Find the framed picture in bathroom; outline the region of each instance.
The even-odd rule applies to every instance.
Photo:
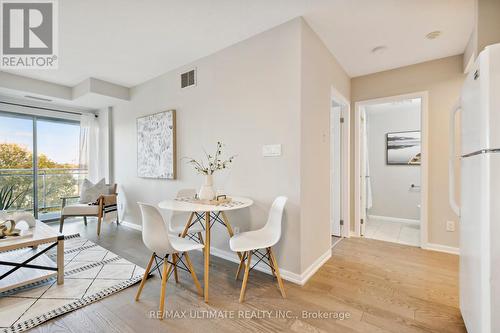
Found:
[[[405,131],[403,132],[392,132],[386,134],[386,160],[388,165],[421,165],[421,131]]]

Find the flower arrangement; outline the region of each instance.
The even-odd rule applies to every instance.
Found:
[[[227,169],[234,159],[235,155],[231,156],[227,159],[223,160],[222,157],[224,144],[221,142],[217,142],[217,148],[215,154],[209,154],[205,152],[205,159],[196,160],[192,158],[189,158],[188,164],[192,165],[197,172],[203,175],[213,175],[216,171],[220,170]]]

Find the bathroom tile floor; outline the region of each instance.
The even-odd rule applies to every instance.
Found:
[[[368,238],[414,246],[420,246],[420,230],[419,225],[415,224],[397,222],[380,219],[367,219],[365,230],[364,237]]]

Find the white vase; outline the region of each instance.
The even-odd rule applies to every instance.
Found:
[[[198,193],[198,198],[201,200],[213,200],[215,197],[215,192],[213,188],[213,176],[211,175],[205,175],[205,184],[201,186],[201,187]]]

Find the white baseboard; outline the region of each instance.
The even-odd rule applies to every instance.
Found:
[[[140,225],[133,223],[125,221],[120,221],[119,223],[124,226],[126,227],[140,231],[142,231],[142,225]]]
[[[280,274],[283,279],[296,284],[300,285],[304,285],[320,268],[323,264],[331,258],[331,250],[330,248],[312,264],[301,274],[294,273],[284,269],[280,268]],[[220,258],[239,264],[239,259],[237,255],[233,252],[225,251],[211,246],[211,254]],[[264,273],[271,275],[272,274],[270,269],[266,264],[260,263],[253,268]]]
[[[219,249],[211,246],[211,255],[213,255],[226,260],[239,264],[239,259],[236,253]],[[282,279],[286,280],[293,283],[301,285],[306,284],[303,281],[302,276],[292,272],[280,268],[280,272]],[[263,263],[258,263],[254,268],[255,270],[271,275],[271,271],[269,267]]]
[[[323,266],[324,262],[325,263],[331,258],[332,254],[332,251],[330,246],[327,251],[317,259],[300,275],[301,279],[301,283],[298,284],[303,285]]]
[[[330,246],[330,249],[332,249],[338,245],[345,237],[341,237],[338,241]]]
[[[280,269],[280,274],[283,279],[296,284],[300,285],[304,285],[319,269],[323,264],[331,258],[331,248],[330,248],[322,255],[301,274],[294,273],[284,269]],[[229,251],[222,250],[211,246],[211,255],[239,264],[239,259],[236,253]],[[263,263],[259,263],[253,268],[259,271],[271,275],[271,271],[269,267]],[[137,230],[142,231],[142,226],[137,224],[132,223],[125,221],[121,221],[120,224],[127,227]]]
[[[422,248],[426,250],[429,250],[441,252],[452,254],[459,255],[459,248],[455,247],[448,246],[439,244],[428,243],[422,246]]]
[[[368,219],[379,220],[381,220],[389,222],[401,223],[415,225],[420,225],[420,220],[414,219],[409,219],[393,217],[384,216],[372,215],[368,215]]]

